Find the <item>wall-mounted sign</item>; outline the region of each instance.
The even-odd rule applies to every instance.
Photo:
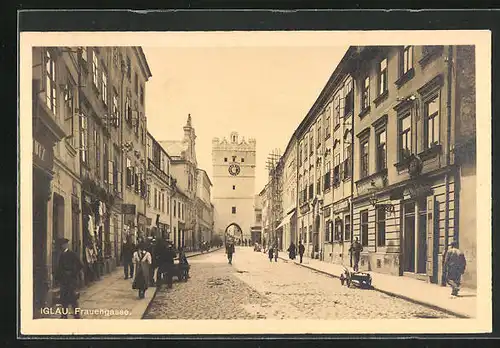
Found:
[[[133,204],[122,204],[122,214],[131,215],[135,215],[136,213],[136,206]]]
[[[324,217],[329,217],[331,214],[331,207],[325,207],[323,211]]]
[[[380,173],[369,177],[356,182],[356,189],[358,195],[362,195],[373,192],[375,190],[379,190],[383,188],[387,185],[387,175]]]
[[[334,214],[344,211],[349,210],[350,206],[349,201],[346,199],[342,200],[333,204],[333,210]]]

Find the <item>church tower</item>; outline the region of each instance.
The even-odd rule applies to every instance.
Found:
[[[213,182],[212,198],[214,206],[215,233],[220,234],[223,239],[226,232],[238,239],[251,239],[251,228],[254,217],[256,150],[256,141],[251,138],[247,141],[236,132],[231,132],[229,139],[214,138],[212,142],[212,158],[213,172],[212,176]]]

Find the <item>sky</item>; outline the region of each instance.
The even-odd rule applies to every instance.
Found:
[[[146,113],[149,131],[157,141],[168,140],[181,140],[188,114],[192,115],[192,123],[197,136],[196,145],[198,167],[205,170],[212,179],[211,144],[213,137],[228,138],[232,130],[247,138],[255,138],[257,147],[256,180],[256,193],[260,192],[267,181],[266,159],[269,153],[275,149],[285,150],[291,136],[310,109],[348,47],[346,46],[297,47],[150,47],[144,46],[144,50],[152,75],[146,86]]]

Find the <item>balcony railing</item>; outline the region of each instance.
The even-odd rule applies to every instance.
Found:
[[[155,174],[157,176],[168,185],[171,185],[171,176],[167,174],[157,167],[151,159],[148,159],[148,170]]]

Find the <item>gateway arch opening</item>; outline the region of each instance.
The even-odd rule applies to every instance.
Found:
[[[230,240],[235,242],[236,244],[240,244],[243,240],[243,232],[240,226],[236,223],[230,223],[226,228],[224,236],[225,238],[225,242],[230,241]]]

